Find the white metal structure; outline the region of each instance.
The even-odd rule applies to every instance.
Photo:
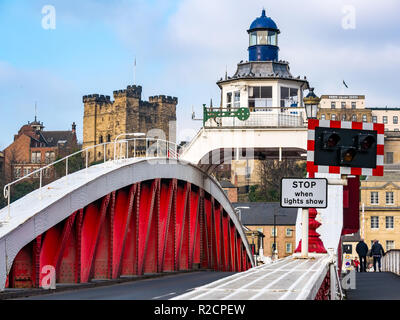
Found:
[[[334,262],[331,255],[327,254],[310,254],[313,259],[299,259],[294,256],[287,257],[265,265],[262,265],[203,286],[180,296],[173,298],[173,300],[281,300],[310,300],[314,299],[322,283]]]
[[[198,133],[193,139],[189,145],[185,147],[179,158],[192,163],[198,164],[203,157],[214,150],[225,148],[226,149],[245,149],[248,154],[257,148],[275,148],[280,149],[293,148],[302,149],[305,153],[307,149],[307,128],[303,127],[283,128],[278,127],[270,128],[224,128],[222,127],[209,129],[205,128],[201,128]],[[219,161],[220,159],[215,160]]]
[[[382,270],[385,271],[394,273],[400,275],[400,250],[393,249],[395,250],[389,250],[382,259]]]

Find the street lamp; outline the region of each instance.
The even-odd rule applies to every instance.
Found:
[[[279,216],[288,216],[284,214],[277,214],[275,213],[273,214],[274,218],[274,237],[273,250],[272,254],[273,258],[275,257],[277,253],[276,246],[276,217]]]
[[[310,88],[309,91],[308,95],[303,99],[305,106],[305,108],[307,119],[316,119],[317,117],[318,107],[321,99],[317,96],[316,96],[314,92],[314,88]]]

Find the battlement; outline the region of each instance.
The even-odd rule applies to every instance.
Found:
[[[128,85],[126,89],[119,90],[113,91],[114,98],[117,99],[115,98],[128,97],[141,99],[142,88],[141,86],[131,85],[133,86]]]
[[[92,95],[87,95],[83,96],[83,103],[111,103],[110,96],[101,95],[97,94],[90,94]]]
[[[178,102],[178,98],[176,97],[167,96],[163,95],[158,95],[156,96],[150,96],[149,98],[149,102],[152,103],[164,103],[175,104],[175,106]]]

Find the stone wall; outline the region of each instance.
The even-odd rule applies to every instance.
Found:
[[[119,134],[140,132],[152,137],[156,137],[175,142],[176,140],[176,129],[175,127],[177,98],[163,95],[149,97],[149,101],[141,101],[142,87],[133,85],[121,90],[117,90],[113,92],[114,101],[111,101],[110,97],[96,94],[83,96],[84,109],[83,130],[83,148],[105,142],[112,142]],[[96,150],[90,150],[89,162],[99,161],[104,159],[104,147],[97,147]],[[112,158],[114,154],[114,147],[111,145],[106,147],[106,159]],[[122,154],[126,154],[126,147],[122,146],[117,152]],[[129,144],[129,156],[133,153],[133,146]],[[144,147],[139,145],[136,151]]]

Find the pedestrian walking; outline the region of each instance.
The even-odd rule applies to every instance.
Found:
[[[371,248],[371,255],[373,258],[374,271],[376,272],[377,271],[376,264],[378,264],[379,272],[381,272],[381,257],[385,254],[382,246],[379,242],[378,240],[374,240],[374,242]]]
[[[356,258],[353,260],[354,267],[357,272],[359,272],[360,261]]]
[[[356,251],[359,257],[360,265],[360,272],[366,272],[367,265],[366,258],[368,251],[368,247],[366,243],[365,244],[364,239],[360,239],[356,247]]]

